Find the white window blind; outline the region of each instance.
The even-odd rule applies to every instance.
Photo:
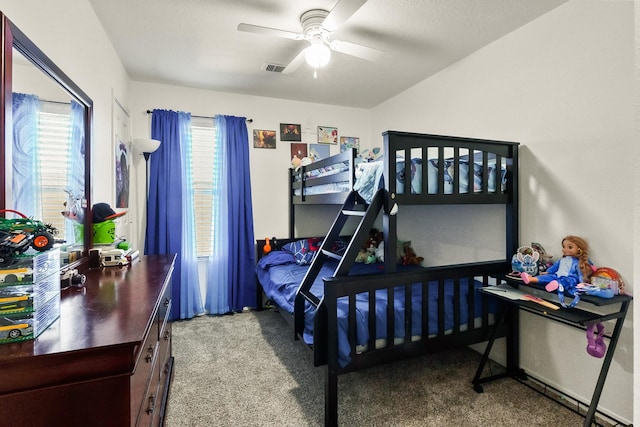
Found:
[[[70,124],[70,104],[43,102],[38,120],[39,134],[39,166],[41,189],[43,222],[51,224],[58,229],[58,238],[62,238],[65,234],[65,220],[61,213],[64,209],[63,203],[67,200],[68,180],[68,172],[71,168],[69,151],[71,129]]]
[[[192,137],[191,156],[191,168],[193,187],[193,204],[195,212],[196,244],[197,256],[202,257],[213,255],[213,240],[214,220],[213,215],[214,197],[218,192],[213,179],[216,165],[215,158],[216,154],[214,122],[212,118],[204,118],[192,117],[191,128]]]

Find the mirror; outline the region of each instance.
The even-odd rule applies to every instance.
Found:
[[[3,22],[2,65],[2,85],[1,96],[5,106],[0,111],[0,119],[4,132],[0,132],[0,161],[4,167],[1,175],[0,217],[15,219],[17,224],[29,221],[29,227],[37,229],[29,235],[31,248],[42,249],[55,245],[61,248],[61,263],[83,271],[92,242],[90,211],[90,145],[93,101],[8,19],[0,13]],[[0,263],[11,262],[5,258],[0,253]]]

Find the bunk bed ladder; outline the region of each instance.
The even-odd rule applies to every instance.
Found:
[[[325,262],[331,259],[335,259],[339,261],[332,277],[347,276],[359,251],[369,236],[370,231],[380,211],[384,208],[385,215],[392,212],[389,194],[385,189],[380,189],[374,196],[371,202],[368,206],[364,199],[355,191],[350,192],[321,245],[297,291],[295,303],[295,313],[303,313],[299,318],[296,314],[295,325],[295,336],[300,338],[304,329],[304,301],[308,301],[317,308],[320,304],[320,299],[311,292],[311,287]],[[361,218],[343,254],[341,255],[334,253],[331,249],[339,238],[350,218]]]

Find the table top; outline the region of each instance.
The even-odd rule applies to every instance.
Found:
[[[0,345],[0,366],[7,361],[25,357],[49,355],[66,352],[86,350],[90,348],[123,345],[134,345],[142,340],[161,291],[173,266],[175,255],[140,256],[128,266],[91,269],[85,272],[87,279],[83,288],[71,287],[61,291],[60,317],[39,336],[33,340],[10,343]]]

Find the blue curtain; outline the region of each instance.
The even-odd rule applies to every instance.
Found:
[[[85,167],[85,160],[84,107],[72,99],[71,104],[69,147],[69,159],[70,163],[68,173],[68,198],[67,203],[75,202],[77,217],[73,220],[67,218],[65,221],[65,235],[64,237],[67,242],[76,242],[76,226],[82,226],[84,215],[84,209],[81,208],[81,201],[84,197]]]
[[[40,157],[38,146],[38,117],[41,106],[38,96],[18,93],[12,93],[13,104],[12,108],[13,120],[12,175],[13,202],[11,207],[29,217],[42,218],[42,214],[39,167]]]
[[[186,319],[203,312],[199,288],[196,256],[195,249],[191,250],[188,246],[194,242],[187,233],[189,218],[185,216],[185,201],[188,195],[185,191],[185,168],[183,163],[184,145],[190,142],[182,140],[186,138],[184,129],[189,127],[190,113],[161,110],[155,109],[152,114],[151,137],[161,141],[160,148],[149,156],[149,189],[147,211],[147,220],[145,244],[145,254],[178,254],[172,278],[172,299],[176,303],[172,305],[171,319]]]
[[[219,199],[214,202],[214,253],[208,264],[208,281],[206,311],[212,314],[224,313],[228,311],[239,312],[245,307],[255,307],[256,298],[254,237],[249,159],[249,141],[245,117],[223,116],[218,114],[215,118],[216,136],[216,145],[220,151],[218,167],[214,168],[218,174],[213,181],[219,183]]]

